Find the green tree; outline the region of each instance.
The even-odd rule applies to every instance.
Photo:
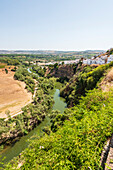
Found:
[[[7,75],[8,73],[8,71],[5,67],[5,71]]]

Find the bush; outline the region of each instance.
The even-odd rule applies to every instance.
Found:
[[[113,129],[113,106],[112,108],[113,102],[113,91],[107,93],[103,93],[100,91],[95,89],[88,92],[86,97],[82,97],[80,104],[72,108],[67,110],[68,121],[65,117],[66,116],[59,114],[56,117],[56,121],[54,121],[54,127],[56,132],[49,135],[50,136],[46,135],[31,142],[30,146],[23,152],[21,157],[18,159],[12,164],[7,165],[6,170],[12,169],[18,165],[18,162],[24,162],[21,169],[54,169],[79,169],[81,170],[90,168],[91,169],[102,169],[100,162],[101,157],[101,153],[103,149],[104,144],[108,138],[112,135]]]
[[[78,99],[79,100],[81,96],[86,94],[87,90],[90,90],[98,86],[97,85],[97,84],[99,81],[104,75],[107,70],[113,66],[113,62],[111,62],[111,63],[103,65],[101,65],[96,68],[95,68],[92,70],[90,66],[84,68],[84,70],[79,73],[77,73],[77,74],[73,76],[73,80],[72,78],[62,90],[61,88],[61,96],[65,97],[68,104],[68,106],[73,106],[73,105],[78,103]]]
[[[8,71],[5,67],[5,71],[7,75],[8,73]]]

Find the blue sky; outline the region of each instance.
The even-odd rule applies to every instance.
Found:
[[[30,49],[39,50],[76,50],[97,49],[104,49],[106,50],[113,47],[113,0],[0,0],[0,49],[27,49],[32,50]]]

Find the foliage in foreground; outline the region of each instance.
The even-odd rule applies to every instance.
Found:
[[[21,170],[33,169],[31,170],[40,169],[63,169],[67,170],[72,169],[79,170],[77,169],[84,170],[90,168],[93,170],[98,170],[101,168],[100,161],[101,154],[104,144],[108,137],[110,137],[113,131],[113,91],[106,93],[102,93],[101,91],[93,89],[95,90],[88,92],[86,97],[82,97],[80,104],[68,110],[67,112],[69,119],[65,121],[63,126],[58,129],[56,133],[51,132],[50,136],[46,135],[40,138],[33,141],[29,147],[22,153],[21,157],[15,158],[11,163],[7,165],[6,170],[12,169],[17,169],[19,163],[22,163]]]

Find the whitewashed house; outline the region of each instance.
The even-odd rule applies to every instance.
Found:
[[[107,55],[99,57],[103,60],[106,60],[107,59]]]
[[[87,59],[87,64],[90,65],[91,65],[91,59]]]
[[[91,65],[91,59],[83,59],[83,64]]]
[[[105,64],[105,60],[103,60],[100,58],[96,58],[95,61],[96,59],[96,64],[103,65],[101,64]]]
[[[91,59],[93,59],[91,60],[95,59],[94,55]]]
[[[83,59],[83,64],[91,65],[92,64],[99,64],[100,65],[105,64],[107,57],[108,56],[102,56],[102,59],[101,57],[93,58],[92,56],[92,59]],[[113,61],[113,60],[112,59],[112,61]]]
[[[83,59],[83,64],[87,64],[87,59]]]
[[[108,58],[107,63],[111,63],[109,62],[113,61],[113,55],[110,55]]]
[[[91,59],[91,64],[96,64],[96,60],[94,58],[92,61]]]

